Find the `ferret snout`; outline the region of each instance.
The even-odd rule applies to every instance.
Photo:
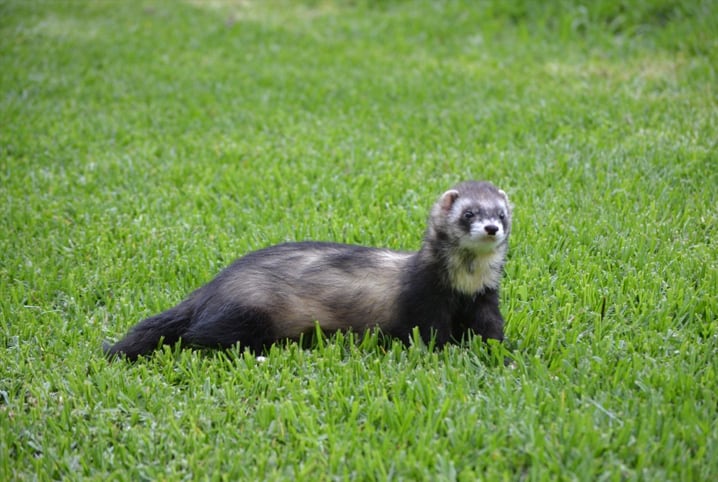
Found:
[[[493,236],[499,231],[499,227],[493,224],[489,224],[483,227],[488,235]]]

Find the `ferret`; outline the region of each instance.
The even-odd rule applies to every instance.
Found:
[[[506,194],[489,182],[465,181],[443,193],[431,209],[422,245],[417,252],[402,252],[386,249],[326,242],[290,242],[251,252],[240,258],[173,308],[139,322],[116,344],[102,346],[108,358],[119,356],[132,360],[150,353],[162,344],[180,344],[198,347],[227,348],[235,345],[258,353],[279,340],[296,340],[315,331],[316,322],[323,332],[349,331],[361,333],[376,328],[383,334],[409,343],[415,327],[425,342],[440,347],[450,342],[458,342],[468,334],[499,340],[504,338],[504,320],[499,309],[499,288],[506,256],[511,225],[512,207]]]

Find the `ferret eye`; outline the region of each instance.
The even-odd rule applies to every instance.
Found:
[[[474,217],[474,213],[471,211],[465,211],[463,215],[464,218],[466,219],[470,219]]]

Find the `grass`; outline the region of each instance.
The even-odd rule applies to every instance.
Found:
[[[717,91],[718,14],[714,1],[571,2],[427,1],[106,2],[1,0],[0,5],[0,411],[0,479],[176,480],[180,479],[631,480],[712,480],[718,478],[718,246]],[[440,351],[338,337],[307,351],[294,345],[272,348],[263,364],[246,354],[165,350],[137,364],[107,363],[99,351],[103,339],[118,339],[135,321],[171,306],[244,252],[286,240],[319,239],[405,249],[418,248],[429,206],[449,185],[466,178],[490,179],[507,191],[515,205],[511,250],[502,295],[509,340],[504,347],[486,347],[477,341]],[[513,370],[499,363],[507,349],[517,362]]]

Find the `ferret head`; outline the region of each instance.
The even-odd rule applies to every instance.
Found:
[[[442,194],[432,210],[430,231],[440,239],[444,239],[456,247],[468,249],[478,253],[490,253],[506,243],[511,229],[511,206],[506,194],[489,182],[466,181],[459,184]]]

